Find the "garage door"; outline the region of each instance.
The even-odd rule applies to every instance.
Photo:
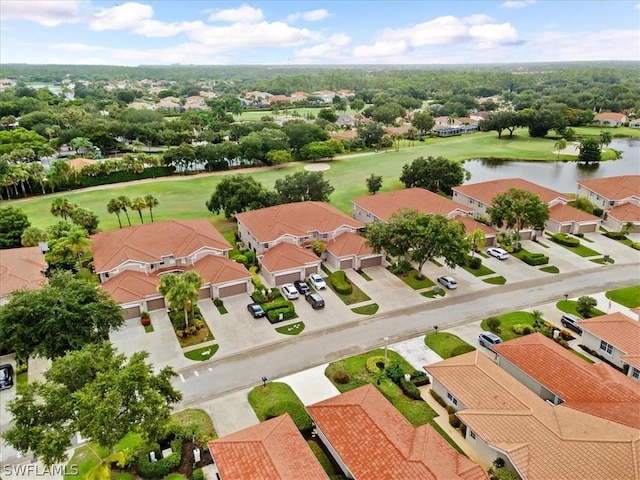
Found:
[[[343,270],[349,269],[353,268],[353,259],[349,259],[345,260],[341,260],[340,265],[340,269]]]
[[[161,297],[161,298],[156,299],[147,301],[147,305],[148,311],[160,310],[165,308],[165,299]]]
[[[521,240],[527,240],[531,239],[532,233],[534,233],[530,230],[526,230],[528,231],[522,231],[520,232],[521,238]]]
[[[312,274],[313,273],[318,273],[318,268],[317,266],[313,266],[311,267],[306,267],[305,272],[305,278]]]
[[[597,228],[597,224],[587,224],[585,225],[580,225],[579,228],[579,232],[582,233],[590,233],[595,232]]]
[[[300,272],[293,272],[291,273],[283,274],[276,276],[275,275],[275,280],[276,286],[279,286],[288,283],[292,283],[295,281],[300,279]]]
[[[239,294],[246,293],[247,291],[247,284],[248,283],[244,282],[240,284],[231,285],[219,288],[219,298],[223,298]]]
[[[361,268],[365,268],[370,267],[377,266],[381,265],[382,260],[382,256],[376,256],[378,257],[373,257],[361,260]]]
[[[135,318],[140,316],[140,306],[137,306],[133,307],[123,308],[122,311],[123,317],[125,320]]]
[[[490,247],[495,245],[495,236],[487,236],[485,240],[485,247]]]
[[[203,299],[210,299],[211,297],[211,290],[209,286],[203,288],[201,288],[198,293],[198,299],[202,300]]]
[[[570,224],[568,225],[561,225],[560,232],[561,233],[570,233],[571,229],[571,225]]]

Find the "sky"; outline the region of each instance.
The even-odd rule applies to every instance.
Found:
[[[570,0],[434,1],[421,0],[285,1],[240,2],[218,1],[159,1],[123,2],[74,0],[56,1],[0,0],[0,63],[136,65],[237,65],[462,64],[565,61],[640,60],[640,2],[611,0],[591,1]]]

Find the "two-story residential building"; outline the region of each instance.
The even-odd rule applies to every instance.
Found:
[[[613,364],[625,371],[627,375],[636,381],[640,381],[640,323],[619,312],[579,321],[579,325],[583,329],[581,344],[587,347],[601,355]]]
[[[614,231],[620,231],[627,222],[632,222],[635,226],[632,232],[640,233],[640,175],[624,175],[620,176],[586,179],[577,181],[578,185],[576,195],[587,199],[597,207],[601,208],[605,213],[604,219],[605,226]]]
[[[165,299],[156,292],[163,273],[179,273],[189,270],[196,270],[206,283],[199,292],[200,299],[223,297],[249,292],[252,277],[245,267],[227,258],[232,246],[206,219],[191,219],[159,222],[144,224],[96,234],[92,238],[95,271],[98,275],[103,289],[111,294],[115,301],[122,306],[125,318],[138,317],[141,311],[150,311],[165,308]]]
[[[0,255],[0,305],[7,303],[11,294],[15,291],[20,290],[33,290],[40,289],[46,282],[45,272],[48,266],[41,248],[37,246],[1,250]]]
[[[622,480],[638,480],[640,469],[638,450],[640,443],[640,429],[597,415],[594,409],[588,413],[565,402],[556,405],[548,402],[503,369],[491,358],[481,352],[475,351],[424,367],[432,380],[432,388],[439,396],[456,409],[456,415],[466,427],[465,438],[489,464],[499,457],[504,461],[506,467],[516,472],[524,480],[547,480],[551,479],[578,480],[601,477]],[[548,368],[555,368],[552,358],[548,363]],[[583,388],[578,384],[572,383],[576,389]],[[619,404],[611,403],[613,409]]]

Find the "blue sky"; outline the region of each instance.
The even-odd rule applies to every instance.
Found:
[[[610,60],[640,60],[640,2],[611,0],[591,1],[514,0],[490,1],[381,1],[274,1],[252,2],[202,1],[153,1],[127,2],[72,0],[57,1],[0,0],[0,59],[1,63],[138,65],[187,64],[446,64]]]

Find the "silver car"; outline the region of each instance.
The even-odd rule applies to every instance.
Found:
[[[453,277],[449,276],[441,276],[437,278],[437,282],[441,284],[446,287],[446,288],[451,290],[456,289],[458,285],[456,280]]]

